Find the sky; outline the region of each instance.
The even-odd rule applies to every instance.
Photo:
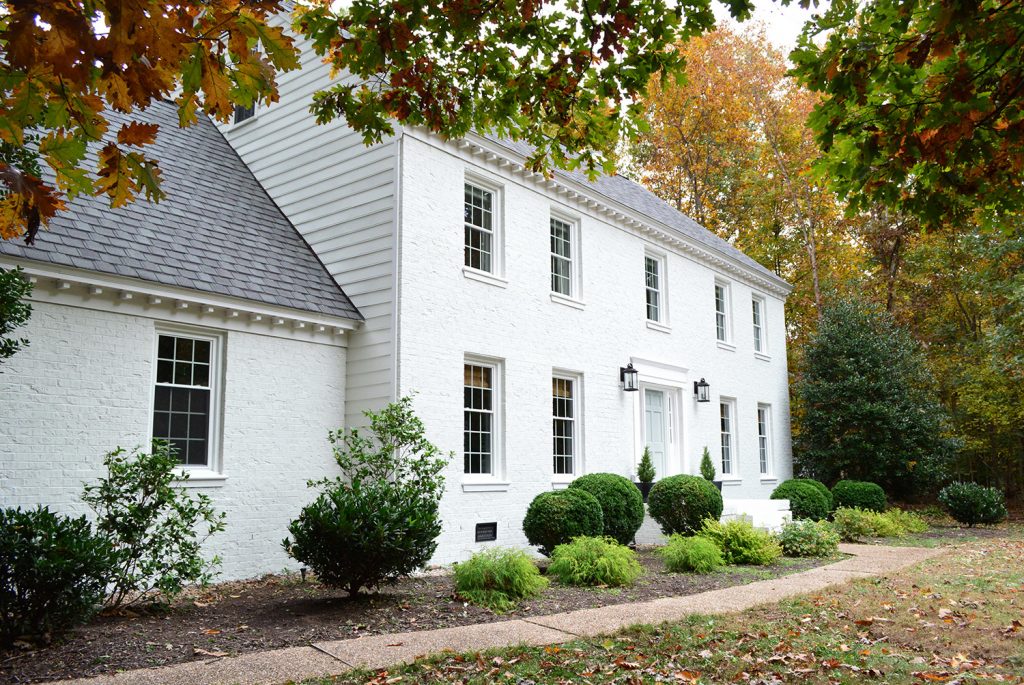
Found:
[[[755,23],[761,23],[765,25],[768,39],[780,50],[787,53],[795,47],[797,39],[805,22],[816,10],[803,10],[796,2],[784,8],[777,0],[755,0],[755,10],[751,19],[739,25],[729,17],[727,8],[719,3],[714,3],[715,13],[721,23],[725,23],[737,28],[741,32]]]

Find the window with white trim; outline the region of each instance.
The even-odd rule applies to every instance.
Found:
[[[468,475],[496,475],[500,396],[499,390],[500,370],[498,365],[468,360],[464,365],[464,473]]]
[[[567,220],[556,217],[550,217],[551,268],[551,292],[570,297],[577,297],[575,284],[577,267],[576,262],[577,247],[575,237],[576,232],[574,224]]]
[[[494,257],[496,218],[496,195],[494,191],[466,181],[464,189],[465,266],[489,273],[495,273],[495,261]]]
[[[720,417],[721,471],[723,475],[736,475],[736,446],[734,421],[735,407],[734,401],[722,399],[720,403]]]
[[[579,381],[577,377],[556,376],[552,377],[552,419],[553,449],[553,473],[557,476],[572,476],[576,471],[578,458],[579,432]]]
[[[152,438],[169,441],[180,463],[187,467],[213,467],[215,408],[214,388],[217,371],[217,338],[166,332],[158,332],[156,370],[153,409]]]
[[[765,337],[764,312],[765,304],[762,298],[755,296],[752,299],[752,323],[753,329],[754,351],[760,353],[766,353],[767,349]]]
[[[720,282],[716,282],[714,286],[715,302],[716,337],[718,341],[727,342],[730,340],[731,336],[729,321],[729,288],[728,284]]]
[[[763,404],[759,404],[757,410],[757,424],[760,473],[765,476],[772,474],[770,406]]]
[[[664,258],[648,254],[645,257],[646,317],[648,321],[663,323],[665,319],[664,272]]]

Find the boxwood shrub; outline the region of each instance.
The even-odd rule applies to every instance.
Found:
[[[834,508],[858,508],[870,511],[881,512],[885,510],[886,504],[886,497],[882,488],[874,483],[863,481],[841,480],[834,486],[832,491]]]
[[[600,536],[603,532],[603,516],[601,506],[596,497],[582,488],[569,488],[565,490],[540,493],[529,505],[523,523],[523,530],[529,542],[537,546],[542,554],[550,556],[556,546],[567,543],[577,536]]]
[[[716,520],[721,516],[723,509],[722,495],[712,483],[699,476],[677,475],[661,479],[653,486],[648,500],[650,514],[660,525],[664,535],[671,535],[675,533],[692,534],[700,530],[704,520],[709,518]]]
[[[568,487],[581,489],[595,496],[601,507],[603,518],[603,534],[612,537],[621,544],[629,544],[642,524],[645,513],[642,496],[636,486],[625,477],[610,473],[596,473],[582,476],[573,481]]]
[[[774,489],[770,496],[771,499],[788,499],[790,503],[790,509],[794,519],[808,519],[816,521],[826,518],[829,512],[829,501],[817,488],[807,483],[790,480],[782,483]]]
[[[997,524],[1007,517],[1004,494],[996,488],[982,486],[972,482],[955,482],[943,488],[939,495],[939,499],[953,518],[957,521],[970,527],[979,524]]]
[[[809,478],[794,478],[787,482],[802,483],[810,485],[820,492],[825,498],[828,504],[828,511],[831,512],[834,508],[833,495],[827,486],[820,481]]]

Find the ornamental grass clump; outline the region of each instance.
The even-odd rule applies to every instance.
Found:
[[[668,570],[675,573],[686,572],[701,574],[706,574],[717,570],[725,564],[721,549],[710,539],[698,536],[686,537],[675,533],[669,539],[667,544],[658,550]]]
[[[563,584],[582,586],[595,586],[614,587],[630,585],[643,574],[643,570],[634,551],[608,537],[598,537],[582,536],[574,539],[569,543],[559,545],[553,550],[551,563],[548,568],[548,574],[555,577]]]
[[[704,520],[709,518],[717,520],[721,516],[723,508],[722,495],[714,485],[702,477],[689,475],[677,475],[661,479],[653,486],[649,498],[649,510],[652,518],[659,523],[664,534],[671,535],[675,533],[692,534],[700,530]]]
[[[603,522],[603,534],[614,538],[621,544],[630,544],[644,519],[645,512],[641,493],[632,482],[620,475],[608,473],[595,473],[579,477],[570,484],[569,489],[580,489],[590,493],[597,499],[601,507]]]
[[[535,596],[547,586],[549,581],[541,575],[536,565],[526,552],[518,549],[496,547],[475,553],[466,561],[454,566],[454,580],[457,594],[474,604],[486,607],[497,613],[512,611],[520,600]]]
[[[528,508],[523,523],[523,529],[528,541],[532,544],[538,546],[540,553],[550,557],[556,546],[570,542],[574,538],[580,536],[600,536],[604,531],[603,513],[600,503],[596,497],[582,488],[569,488],[565,490],[544,492],[535,497]]]
[[[724,561],[728,564],[767,565],[774,563],[782,556],[782,549],[775,537],[766,531],[757,529],[746,519],[734,519],[723,523],[716,520],[708,519],[704,523],[699,535],[714,542],[722,551]]]
[[[970,527],[979,524],[994,525],[1006,519],[1007,513],[1004,494],[996,488],[986,487],[970,482],[956,482],[945,487],[939,494],[939,500],[955,520]]]
[[[837,554],[840,537],[832,524],[826,521],[801,520],[787,523],[783,526],[778,536],[779,542],[785,555],[789,557],[829,557]]]

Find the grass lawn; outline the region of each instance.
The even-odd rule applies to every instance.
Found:
[[[344,683],[507,683],[521,685],[551,683],[715,683],[720,682],[901,683],[1024,683],[1024,527],[1015,526],[1002,537],[981,537],[953,547],[947,554],[891,577],[859,580],[820,595],[810,595],[733,615],[692,617],[683,623],[640,627],[603,639],[578,641],[550,647],[506,649],[477,654],[444,654],[385,671],[352,673],[332,679],[309,681],[308,685],[336,685]]]

